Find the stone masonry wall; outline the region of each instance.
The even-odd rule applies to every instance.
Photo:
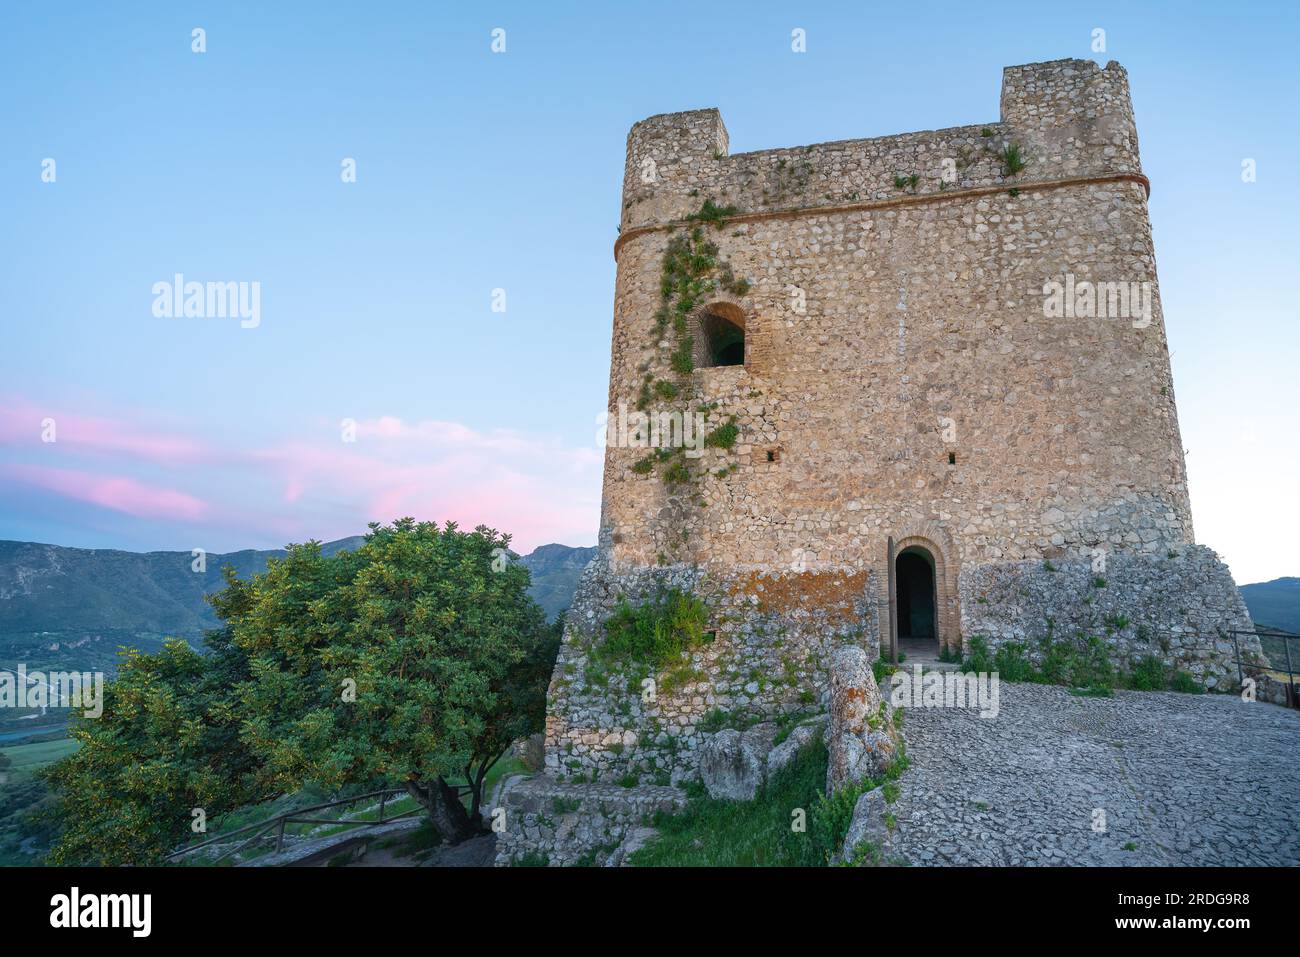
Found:
[[[861,645],[873,659],[878,655],[879,635],[874,629],[876,590],[868,572],[823,572],[812,575],[713,574],[688,565],[614,573],[599,555],[586,569],[568,616],[564,639],[548,693],[546,733],[546,772],[557,779],[674,785],[696,778],[697,750],[706,736],[701,724],[711,712],[748,722],[826,710],[826,670],[833,650],[846,643]],[[688,666],[658,675],[654,701],[643,700],[642,687],[629,687],[626,674],[606,673],[592,664],[591,649],[604,638],[604,624],[622,595],[634,604],[665,588],[677,588],[698,594],[711,607],[713,639],[692,655]]]
[[[530,856],[537,862],[553,866],[618,866],[648,833],[646,829],[656,812],[680,810],[685,804],[685,795],[675,788],[648,786],[625,788],[614,785],[567,784],[543,776],[511,780],[503,790],[498,807],[504,810],[504,828],[498,833],[496,865],[508,866]]]

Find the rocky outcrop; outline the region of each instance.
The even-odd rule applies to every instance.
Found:
[[[770,780],[791,763],[800,751],[807,745],[824,734],[826,723],[824,719],[814,719],[794,727],[784,741],[772,748],[767,756],[766,769],[767,779]]]
[[[892,718],[892,710],[884,700],[874,678],[867,654],[860,646],[844,646],[836,652],[829,671],[830,691],[830,712],[827,730],[828,762],[826,792],[831,794],[841,789],[884,774],[898,754],[899,740]]]
[[[841,861],[845,863],[868,864],[879,864],[885,859],[890,843],[890,829],[887,822],[887,805],[883,787],[878,787],[860,795],[855,805],[853,815],[842,847]]]
[[[733,729],[727,729],[716,733],[706,740],[700,752],[699,768],[701,779],[711,797],[729,800],[746,801],[754,798],[764,781],[766,754],[759,749],[760,742]]]

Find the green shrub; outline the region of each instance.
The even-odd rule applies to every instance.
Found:
[[[996,670],[995,660],[985,637],[977,635],[971,637],[967,644],[967,657],[962,666],[962,670],[968,672],[987,673]]]
[[[636,607],[621,599],[605,625],[606,637],[597,650],[597,658],[604,662],[642,665],[655,672],[681,659],[683,653],[702,643],[708,618],[708,609],[699,598],[677,589],[668,589]]]
[[[1034,675],[1034,668],[1027,655],[1025,645],[1017,642],[1007,642],[999,647],[994,657],[993,668],[984,670],[996,671],[1002,680],[1017,682],[1030,681]]]
[[[1170,680],[1167,667],[1161,659],[1153,655],[1148,655],[1139,659],[1132,664],[1128,675],[1128,685],[1131,689],[1148,691],[1165,689],[1168,685]]]
[[[1010,143],[1005,146],[1000,155],[1006,175],[1014,175],[1024,169],[1026,164],[1018,144]]]
[[[687,216],[686,221],[709,223],[715,226],[720,226],[725,218],[737,215],[738,209],[734,205],[718,206],[710,199],[706,199],[700,210]]]
[[[1068,684],[1072,661],[1072,650],[1067,642],[1053,640],[1050,631],[1040,642],[1040,651],[1038,671],[1038,677],[1041,682],[1052,684]]]
[[[677,384],[665,379],[657,379],[654,384],[654,389],[657,395],[664,399],[669,400],[676,398],[680,390]]]
[[[711,431],[705,436],[704,443],[706,447],[726,449],[730,449],[734,446],[740,431],[735,424],[734,416],[729,418],[726,423]]]
[[[678,460],[664,470],[662,478],[665,483],[670,484],[680,484],[689,481],[690,477],[689,470],[684,461]]]
[[[1174,674],[1170,685],[1172,690],[1177,692],[1195,694],[1199,694],[1204,693],[1205,689],[1196,678],[1187,672],[1178,669]]]

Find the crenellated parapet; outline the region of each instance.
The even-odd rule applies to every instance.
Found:
[[[746,214],[839,208],[893,202],[993,188],[1028,189],[1064,180],[1142,175],[1126,72],[1117,62],[1102,68],[1089,60],[1063,60],[1005,68],[999,121],[945,129],[729,155],[727,130],[716,108],[656,115],[634,125],[628,137],[621,224],[623,234],[676,222],[698,209],[703,197]],[[1006,163],[1007,149],[1017,149],[1026,166],[1013,173]]]

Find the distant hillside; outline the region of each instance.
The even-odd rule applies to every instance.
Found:
[[[204,632],[220,624],[203,596],[223,588],[222,567],[231,564],[242,579],[264,571],[270,558],[285,556],[283,549],[207,554],[204,572],[193,571],[191,552],[132,552],[103,549],[86,549],[0,540],[0,666],[14,666],[20,662],[34,668],[61,667],[112,672],[121,645],[153,652],[165,637],[179,637],[196,644]],[[322,545],[325,555],[356,547],[363,539],[357,535]]]
[[[1242,585],[1239,590],[1256,625],[1267,625],[1294,633],[1300,633],[1300,578],[1284,577],[1267,582]]]
[[[570,604],[582,571],[596,554],[597,547],[573,547],[557,544],[547,544],[539,547],[528,555],[521,557],[521,561],[530,571],[532,578],[530,593],[552,619]]]
[[[194,573],[190,552],[135,552],[75,548],[0,540],[0,666],[14,667],[21,662],[32,668],[52,669],[56,664],[68,669],[113,671],[120,646],[156,651],[165,637],[179,637],[196,644],[204,631],[220,625],[203,596],[223,587],[222,566],[231,565],[242,579],[264,571],[270,558],[284,556],[284,550],[250,550],[206,556],[206,571]],[[569,605],[579,574],[596,550],[551,544],[521,558],[534,578],[531,592],[550,618]],[[357,547],[364,538],[355,536],[322,545],[326,555]]]

